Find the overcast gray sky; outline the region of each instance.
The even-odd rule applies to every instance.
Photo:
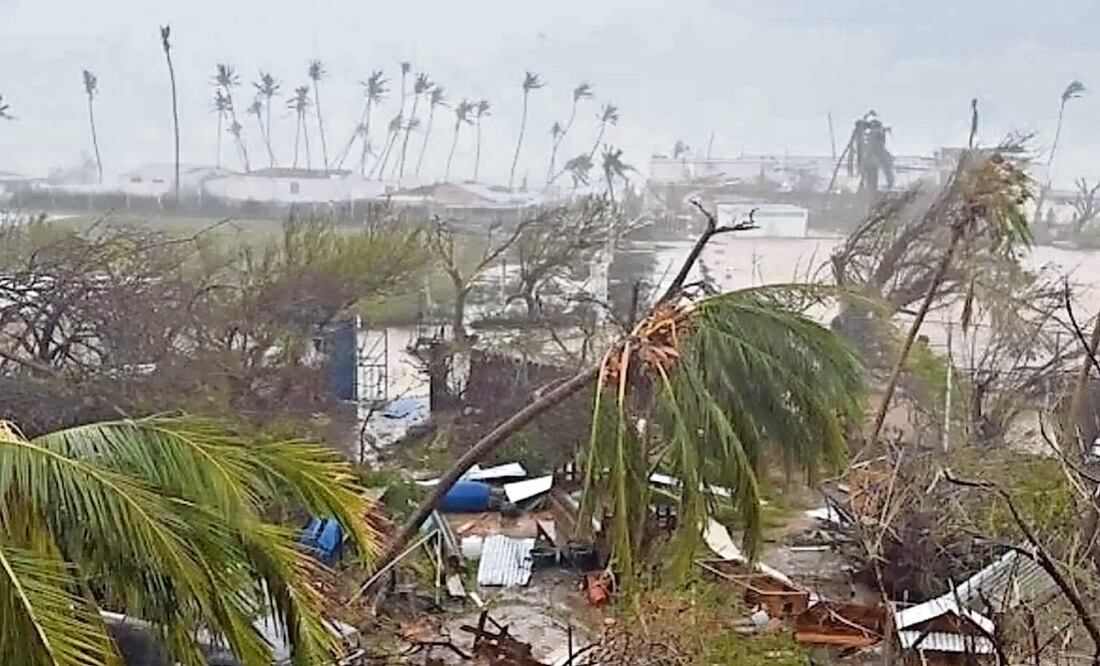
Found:
[[[80,72],[91,68],[101,79],[97,110],[105,171],[113,175],[144,162],[171,159],[171,123],[166,72],[156,26],[171,23],[180,88],[184,162],[213,163],[216,132],[209,81],[217,62],[232,62],[248,82],[262,69],[273,70],[288,90],[304,83],[308,59],[322,58],[330,72],[322,90],[331,153],[346,139],[362,100],[357,83],[373,69],[384,68],[396,84],[398,61],[408,60],[444,85],[450,99],[486,97],[495,107],[485,129],[483,172],[492,179],[506,179],[521,111],[520,85],[525,68],[539,72],[550,86],[532,93],[528,139],[519,171],[536,181],[546,172],[550,123],[568,115],[570,89],[582,80],[594,84],[598,98],[580,114],[567,155],[593,142],[597,105],[610,100],[621,108],[622,122],[607,138],[625,150],[624,159],[643,168],[653,151],[668,151],[678,137],[703,150],[712,130],[716,156],[750,152],[829,153],[826,114],[831,111],[842,135],[854,117],[872,107],[893,127],[892,148],[896,153],[921,153],[966,139],[969,98],[981,99],[983,139],[991,142],[1009,130],[1037,130],[1039,147],[1050,146],[1061,90],[1074,77],[1100,88],[1100,3],[1091,0],[1005,1],[1001,0],[635,0],[629,3],[600,0],[423,0],[405,3],[327,0],[308,3],[273,0],[196,0],[169,2],[145,0],[0,0],[0,91],[19,120],[0,125],[0,169],[38,173],[91,152]],[[1068,185],[1078,175],[1100,175],[1100,89],[1069,107],[1056,179]],[[446,109],[437,121],[426,172],[441,170],[453,118]],[[280,104],[275,121],[280,161],[287,161],[293,137],[293,118]],[[472,142],[462,142],[455,172],[470,172]],[[253,123],[242,121],[257,161],[262,147]],[[376,123],[394,114],[393,98]],[[226,141],[225,163],[233,166],[235,157]]]

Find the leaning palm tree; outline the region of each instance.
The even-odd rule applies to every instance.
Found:
[[[417,114],[418,104],[421,96],[429,93],[433,89],[434,85],[425,73],[418,73],[413,87],[413,102],[409,120],[405,127],[405,132],[402,144],[399,162],[395,162],[394,170],[400,177],[404,178],[408,144],[413,128],[419,125]]]
[[[649,314],[611,346],[599,362],[558,383],[482,437],[447,470],[389,542],[379,567],[401,552],[456,480],[526,426],[584,389],[594,389],[591,436],[585,451],[583,507],[577,525],[584,531],[594,517],[611,516],[605,523],[618,579],[629,589],[638,570],[635,564],[644,548],[652,472],[672,475],[679,481],[663,493],[678,508],[678,565],[690,566],[700,540],[700,530],[727,505],[738,514],[747,552],[754,554],[760,541],[762,472],[771,461],[811,472],[822,467],[837,469],[845,459],[844,425],[858,420],[863,391],[862,372],[856,354],[837,335],[804,314],[806,305],[820,302],[830,292],[810,285],[758,287],[717,295],[689,286],[688,278],[709,240],[718,234],[752,228],[751,222],[719,227],[715,216],[708,214],[708,225],[670,285]]]
[[[481,99],[476,104],[474,108],[474,113],[476,129],[476,138],[475,159],[473,175],[474,182],[478,181],[480,162],[482,139],[482,121],[483,117],[490,115],[490,105],[487,100]]]
[[[573,183],[574,191],[581,185],[588,185],[590,182],[590,172],[594,165],[591,156],[587,154],[581,154],[567,161],[563,168],[563,173],[567,172],[570,173]]]
[[[444,89],[438,85],[432,88],[429,97],[429,114],[425,130],[422,144],[416,166],[415,175],[419,176],[431,133],[436,108],[440,106],[447,106]]]
[[[288,101],[287,106],[296,113],[296,131],[295,135],[293,169],[298,167],[300,140],[304,137],[307,170],[311,170],[311,161],[308,124],[305,118],[310,105],[309,94],[310,90],[309,86],[300,86],[295,89],[294,94]]]
[[[589,154],[590,159],[594,158],[606,131],[609,125],[615,126],[620,118],[618,108],[612,104],[605,104],[597,117],[599,121],[598,129],[595,140]]]
[[[398,114],[389,122],[387,134],[388,138],[386,144],[371,170],[368,174],[368,177],[373,177],[376,169],[380,180],[384,179],[385,170],[401,130],[405,126],[402,114]]]
[[[260,632],[265,623],[284,628],[296,663],[328,663],[337,656],[337,646],[326,626],[326,598],[318,585],[325,571],[297,542],[296,529],[270,522],[271,508],[281,506],[337,519],[359,554],[371,558],[378,536],[366,521],[373,508],[353,479],[353,470],[327,447],[299,441],[250,441],[208,422],[176,418],[157,418],[88,424],[27,439],[11,424],[0,423],[0,496],[5,497],[0,528],[0,661],[5,664],[94,666],[124,663],[104,621],[102,611],[120,611],[164,643],[169,663],[207,663],[195,636],[228,647],[245,666],[273,663],[272,647]]]
[[[261,138],[268,147],[270,157],[270,138],[267,136],[263,118],[264,112],[264,103],[260,97],[256,97],[246,110],[246,113],[255,117]]]
[[[322,78],[327,74],[323,64],[320,60],[311,60],[309,64],[308,74],[313,83],[314,95],[314,100],[321,144],[324,170],[327,170],[329,165],[327,153],[327,147],[324,126],[319,88],[319,84]]]
[[[216,73],[214,79],[215,86],[221,88],[228,101],[230,125],[230,133],[234,136],[245,172],[250,171],[248,151],[242,135],[242,126],[238,119],[233,101],[233,89],[240,87],[240,77],[232,65],[220,63],[216,65]]]
[[[547,178],[547,185],[551,184],[556,175],[555,172],[556,158],[561,145],[574,123],[580,101],[591,98],[593,94],[592,86],[587,83],[583,83],[574,88],[572,95],[573,100],[570,115],[565,125],[561,130],[554,138]],[[560,126],[555,121],[555,126]]]
[[[1049,188],[1052,178],[1054,160],[1060,140],[1062,132],[1065,109],[1068,101],[1078,98],[1087,90],[1084,84],[1076,80],[1072,80],[1064,90],[1061,96],[1055,134],[1048,159],[1047,171],[1045,187]]]
[[[470,116],[476,106],[467,99],[462,99],[455,108],[455,120],[452,143],[449,151],[445,169],[444,182],[448,182],[453,158],[458,141],[460,131],[462,126],[472,124]]]
[[[360,174],[366,176],[366,165],[371,146],[370,141],[371,118],[373,108],[383,102],[388,91],[388,81],[381,70],[375,70],[363,85],[366,98],[357,133],[360,134],[363,142],[360,161]]]
[[[260,72],[259,79],[252,84],[256,91],[257,99],[263,100],[265,118],[262,135],[264,136],[269,159],[269,164],[272,168],[276,165],[272,142],[272,136],[271,116],[274,97],[278,95],[281,85],[270,72]]]
[[[621,158],[623,150],[609,147],[602,152],[602,166],[608,190],[608,199],[615,201],[614,184],[616,178],[623,180],[625,184],[628,183],[628,173],[636,171],[634,167],[623,162]]]
[[[160,26],[160,33],[163,51],[165,55],[170,78],[174,139],[174,177],[173,186],[176,204],[178,205],[180,198],[180,134],[177,91],[173,61],[171,57],[170,36],[170,25]]]
[[[950,232],[948,243],[932,274],[923,300],[910,326],[878,406],[869,441],[875,444],[880,434],[894,394],[919,331],[952,266],[957,252],[964,244],[982,242],[995,251],[1013,255],[1019,247],[1029,245],[1031,238],[1028,220],[1022,209],[1032,198],[1031,181],[1017,160],[1018,145],[990,151],[971,148],[963,152],[953,173],[927,214],[939,214],[945,217],[943,224]]]
[[[14,120],[14,116],[11,113],[11,109],[10,105],[4,101],[3,95],[0,95],[0,120],[7,120],[9,121]]]
[[[524,137],[528,113],[529,95],[531,91],[545,86],[545,82],[541,80],[538,74],[528,71],[526,71],[522,86],[523,94],[523,103],[520,130],[514,155],[510,171],[508,188],[512,190],[514,183],[514,177],[520,154]]]
[[[221,88],[216,88],[212,108],[216,115],[216,165],[219,169],[222,165],[222,145],[223,127],[225,120],[229,117],[230,102],[229,98],[224,94]]]
[[[97,135],[94,111],[94,98],[98,91],[98,80],[95,74],[90,71],[85,69],[82,73],[83,85],[87,99],[88,112],[91,131],[91,136],[97,168],[98,178],[98,182],[102,185],[103,177],[103,170]]]
[[[554,121],[551,126],[550,131],[552,142],[552,149],[549,163],[546,183],[549,185],[552,183],[556,161],[558,146],[564,133],[564,127],[559,121]]]

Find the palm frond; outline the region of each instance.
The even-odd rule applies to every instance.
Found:
[[[1073,80],[1067,85],[1061,96],[1062,105],[1070,100],[1080,97],[1086,90],[1086,86],[1078,80]]]

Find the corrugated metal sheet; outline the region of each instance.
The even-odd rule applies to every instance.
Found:
[[[965,606],[980,611],[986,611],[991,606],[993,612],[1000,613],[1014,608],[1022,603],[1032,605],[1042,603],[1056,594],[1056,583],[1031,556],[1012,550],[984,569],[978,572],[955,588],[954,596]]]
[[[916,649],[922,651],[930,651],[969,654],[990,654],[994,653],[994,647],[988,639],[978,636],[967,636],[949,633],[933,632],[926,634],[921,631],[899,631],[898,636],[901,646],[906,649]]]
[[[534,538],[514,539],[501,535],[494,535],[485,539],[478,570],[477,583],[482,586],[523,586],[529,582],[532,570],[532,562],[531,551],[536,543]]]
[[[916,625],[946,614],[953,614],[967,619],[991,633],[996,629],[992,620],[972,610],[961,606],[950,595],[945,595],[914,606],[894,612],[894,625],[899,631]]]

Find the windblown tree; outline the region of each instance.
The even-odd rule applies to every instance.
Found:
[[[754,553],[759,542],[761,471],[772,460],[802,464],[809,471],[822,467],[834,468],[844,461],[844,426],[858,415],[862,388],[860,366],[853,352],[837,337],[800,312],[807,297],[821,296],[815,288],[762,287],[709,297],[684,286],[705,245],[717,234],[752,228],[745,224],[719,227],[714,216],[708,215],[708,226],[656,307],[606,352],[602,361],[549,388],[474,444],[444,474],[387,545],[380,567],[401,552],[456,480],[528,424],[584,389],[595,387],[591,440],[585,452],[585,516],[611,515],[612,560],[621,584],[631,590],[645,544],[650,472],[663,471],[681,480],[667,492],[679,511],[680,566],[689,565],[702,528],[718,506],[710,488],[731,488],[733,508],[740,514],[748,553]]]
[[[264,113],[264,103],[260,97],[256,97],[246,110],[246,113],[255,117],[259,131],[261,137],[268,149],[269,156],[273,161],[273,155],[270,148],[270,139],[267,135],[263,117]]]
[[[214,99],[212,109],[216,115],[216,159],[215,164],[219,169],[222,165],[222,146],[223,126],[225,122],[229,117],[230,100],[220,88],[215,88]]]
[[[310,105],[309,92],[309,86],[300,86],[295,89],[294,94],[288,101],[287,106],[296,113],[296,131],[295,135],[293,168],[298,168],[299,152],[299,141],[304,138],[304,142],[307,170],[312,169],[311,160],[308,123],[306,117]]]
[[[484,117],[490,115],[490,105],[487,100],[481,99],[476,104],[474,108],[474,113],[476,133],[475,154],[473,176],[473,181],[478,182],[479,174],[482,140],[482,122]]]
[[[1100,215],[1100,202],[1098,198],[1100,194],[1100,181],[1090,185],[1083,176],[1074,182],[1077,190],[1072,205],[1074,210],[1072,219],[1070,221],[1070,227],[1075,234],[1082,234]]]
[[[563,173],[569,173],[572,177],[574,191],[581,185],[590,185],[590,173],[594,165],[591,155],[585,154],[581,154],[567,161],[563,168]]]
[[[522,85],[523,97],[523,103],[520,129],[509,177],[508,189],[513,189],[515,173],[523,143],[525,133],[529,104],[529,96],[531,91],[544,87],[546,85],[537,73],[526,71]]]
[[[600,145],[605,135],[608,126],[616,126],[620,118],[619,109],[614,105],[609,103],[603,106],[598,116],[598,127],[596,137],[592,147],[588,154],[589,161],[594,160]]]
[[[405,126],[405,134],[402,142],[400,158],[399,162],[395,162],[394,168],[400,178],[404,178],[408,145],[412,131],[419,126],[419,119],[417,115],[418,105],[421,97],[430,94],[435,85],[426,74],[421,72],[417,74],[413,87],[413,101],[409,119]]]
[[[370,137],[370,127],[373,108],[383,101],[388,91],[387,87],[388,81],[381,70],[374,70],[366,81],[361,82],[365,98],[363,108],[359,120],[347,142],[338,161],[338,167],[342,167],[356,140],[360,139],[363,143],[359,167],[361,176],[366,176],[366,162],[371,150]]]
[[[905,337],[882,396],[872,428],[870,442],[876,442],[883,426],[893,396],[921,327],[957,259],[956,252],[970,242],[983,241],[995,252],[1009,254],[1030,243],[1030,232],[1027,219],[1021,208],[1031,199],[1030,180],[1021,166],[1017,146],[1006,145],[992,150],[969,149],[963,152],[958,164],[940,193],[929,207],[925,215],[940,218],[949,234],[945,247],[933,266],[926,291]]]
[[[232,65],[219,63],[216,67],[216,73],[214,79],[215,86],[221,89],[227,99],[230,124],[229,131],[233,136],[238,149],[240,158],[245,171],[250,171],[249,157],[242,133],[243,127],[238,119],[233,99],[233,90],[240,86],[240,78]]]
[[[454,293],[454,299],[451,321],[454,340],[459,344],[465,344],[469,338],[466,328],[466,304],[477,280],[495,263],[513,248],[526,228],[534,222],[536,218],[528,218],[506,231],[498,225],[491,225],[487,230],[480,255],[467,262],[457,249],[456,232],[452,226],[437,217],[428,231],[426,236],[428,247],[441,268],[450,280]]]
[[[372,174],[377,167],[379,179],[385,179],[385,168],[393,146],[396,142],[404,125],[408,80],[408,76],[411,72],[411,63],[404,61],[400,63],[401,80],[398,113],[392,118],[389,124],[387,137],[383,144],[383,149],[371,170]]]
[[[847,160],[847,170],[850,177],[859,176],[859,191],[878,193],[880,174],[886,181],[887,187],[894,187],[895,175],[893,165],[894,159],[886,146],[886,138],[891,128],[884,125],[875,112],[872,110],[855,121],[851,135],[834,168],[827,191],[832,191],[841,165]]]
[[[327,170],[329,165],[326,140],[319,87],[320,81],[326,76],[326,71],[323,63],[319,60],[311,60],[309,64],[308,73],[309,77],[313,83],[314,101],[322,150],[323,164],[323,168]]]
[[[281,85],[270,72],[261,71],[258,80],[253,84],[258,100],[262,100],[264,115],[264,127],[262,132],[269,157],[269,167],[275,168],[275,159],[272,142],[273,137],[271,124],[273,101],[280,91]]]
[[[1082,96],[1086,90],[1085,84],[1077,80],[1072,80],[1061,93],[1055,132],[1047,162],[1047,169],[1045,181],[1039,191],[1032,223],[1038,223],[1047,196],[1052,185],[1055,159],[1061,138],[1065,112],[1068,102]]]
[[[87,99],[88,111],[92,143],[97,167],[98,181],[101,185],[103,181],[103,170],[97,135],[94,110],[94,99],[98,91],[98,80],[95,74],[86,69],[82,71],[83,86]]]
[[[445,168],[444,178],[444,182],[449,182],[449,176],[454,155],[458,143],[460,131],[463,125],[468,125],[472,124],[470,117],[476,106],[467,99],[462,99],[455,108],[455,119],[452,142],[449,150]]]
[[[431,134],[436,108],[440,106],[447,106],[444,89],[436,84],[431,90],[429,94],[429,113],[422,144],[416,167],[415,175],[419,176]]]
[[[583,100],[592,98],[593,94],[591,85],[587,83],[581,83],[572,91],[572,104],[570,114],[563,128],[557,121],[553,124],[551,133],[553,140],[551,155],[547,175],[547,185],[551,184],[560,174],[556,172],[556,159],[561,146],[572,127],[576,117],[579,103]],[[560,130],[555,132],[554,127]]]
[[[0,658],[5,664],[101,665],[123,663],[99,610],[120,611],[149,625],[154,636],[163,640],[173,663],[207,663],[195,635],[205,632],[249,666],[273,663],[272,649],[255,623],[265,613],[286,630],[295,663],[319,663],[337,657],[337,643],[325,626],[327,599],[319,587],[325,569],[297,544],[295,529],[269,522],[268,509],[289,500],[309,513],[337,518],[362,558],[372,557],[378,536],[366,521],[373,508],[353,479],[353,470],[328,447],[300,441],[251,441],[205,421],[161,418],[95,423],[27,438],[9,424],[0,422],[0,491],[6,499],[0,531]]]
[[[169,73],[173,122],[174,144],[174,179],[173,186],[176,205],[180,200],[180,134],[177,91],[174,67],[171,56],[170,33],[170,25],[164,25],[159,28],[162,47],[166,60]]]
[[[614,183],[615,179],[619,179],[623,181],[624,185],[629,184],[629,173],[637,170],[633,167],[623,162],[621,158],[623,150],[609,147],[604,150],[602,155],[601,164],[608,190],[608,196],[611,200],[615,200]]]

